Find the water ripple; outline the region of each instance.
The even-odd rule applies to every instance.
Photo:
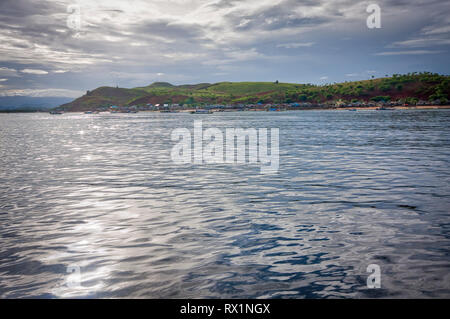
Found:
[[[0,298],[26,297],[275,298],[450,297],[450,221],[449,217],[450,199],[450,112],[445,110],[426,111],[358,112],[313,111],[272,113],[258,112],[225,113],[203,116],[204,127],[229,127],[280,128],[280,172],[275,175],[261,175],[258,166],[196,165],[177,166],[170,161],[170,132],[177,127],[193,128],[194,115],[145,113],[89,116],[70,114],[56,117],[45,114],[0,114],[0,234]],[[366,288],[367,265],[379,264],[382,271],[382,289],[372,290]],[[71,267],[80,267],[80,285],[70,285]]]

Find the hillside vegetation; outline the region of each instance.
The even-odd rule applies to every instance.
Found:
[[[181,85],[177,86],[164,82],[156,82],[148,86],[129,89],[124,88],[100,87],[69,103],[61,105],[59,108],[69,111],[82,111],[100,107],[107,107],[112,105],[123,106],[154,104],[178,104],[187,106],[211,104],[252,104],[257,103],[268,104],[304,102],[315,104],[334,104],[338,102],[356,102],[400,100],[413,104],[418,101],[436,101],[443,104],[448,103],[450,96],[450,77],[432,73],[425,72],[423,73],[410,73],[402,75],[395,74],[390,77],[367,80],[321,85],[281,83],[275,82],[222,82],[213,84],[203,83],[192,85]]]

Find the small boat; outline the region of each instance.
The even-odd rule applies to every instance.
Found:
[[[50,111],[49,114],[54,115],[59,115],[63,114],[63,111],[59,111],[55,110],[54,111]]]
[[[91,111],[88,111],[84,112],[84,114],[93,114],[95,113]]]
[[[198,109],[194,111],[189,112],[192,114],[210,114],[214,113],[210,110],[200,109]]]
[[[357,111],[357,109],[348,109],[348,111]]]
[[[160,113],[179,113],[179,111],[177,110],[160,110]]]

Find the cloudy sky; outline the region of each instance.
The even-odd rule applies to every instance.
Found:
[[[0,95],[59,96],[77,97],[89,89],[104,85],[126,87],[144,86],[156,81],[166,81],[176,84],[229,81],[274,81],[321,84],[378,77],[387,74],[426,71],[450,74],[450,0],[379,0],[375,1],[337,0],[112,0],[93,1],[89,0],[0,0]],[[368,29],[366,21],[370,13],[366,12],[367,6],[375,2],[381,9],[381,28]]]

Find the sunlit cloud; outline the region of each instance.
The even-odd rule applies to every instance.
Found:
[[[131,3],[119,0],[77,0],[40,1],[24,0],[3,0],[0,5],[0,77],[17,81],[8,81],[8,89],[41,89],[45,86],[71,90],[87,90],[100,86],[120,83],[120,87],[144,86],[159,78],[180,84],[184,81],[213,82],[219,80],[254,80],[267,81],[276,78],[283,81],[306,82],[323,81],[322,73],[336,80],[344,80],[352,69],[379,68],[379,63],[388,63],[384,56],[406,56],[401,70],[399,64],[388,64],[385,68],[394,72],[418,71],[414,57],[432,54],[441,57],[448,55],[450,24],[450,5],[444,1],[427,2],[422,0],[410,1],[407,6],[399,6],[392,0],[378,0],[383,14],[383,29],[378,32],[366,27],[368,1],[346,0],[327,1],[265,0],[190,0],[154,1],[136,0]],[[419,67],[423,70],[448,72],[450,68],[437,61],[424,59]],[[68,5],[79,4],[79,28],[68,23],[74,13],[68,12]],[[384,32],[383,41],[380,41],[380,32]]]
[[[41,75],[49,74],[48,73],[48,72],[44,70],[34,69],[24,69],[19,72],[30,74]]]
[[[375,55],[380,56],[385,56],[404,55],[419,55],[434,54],[438,54],[442,52],[443,51],[424,50],[411,50],[409,51],[389,51],[376,53]]]

